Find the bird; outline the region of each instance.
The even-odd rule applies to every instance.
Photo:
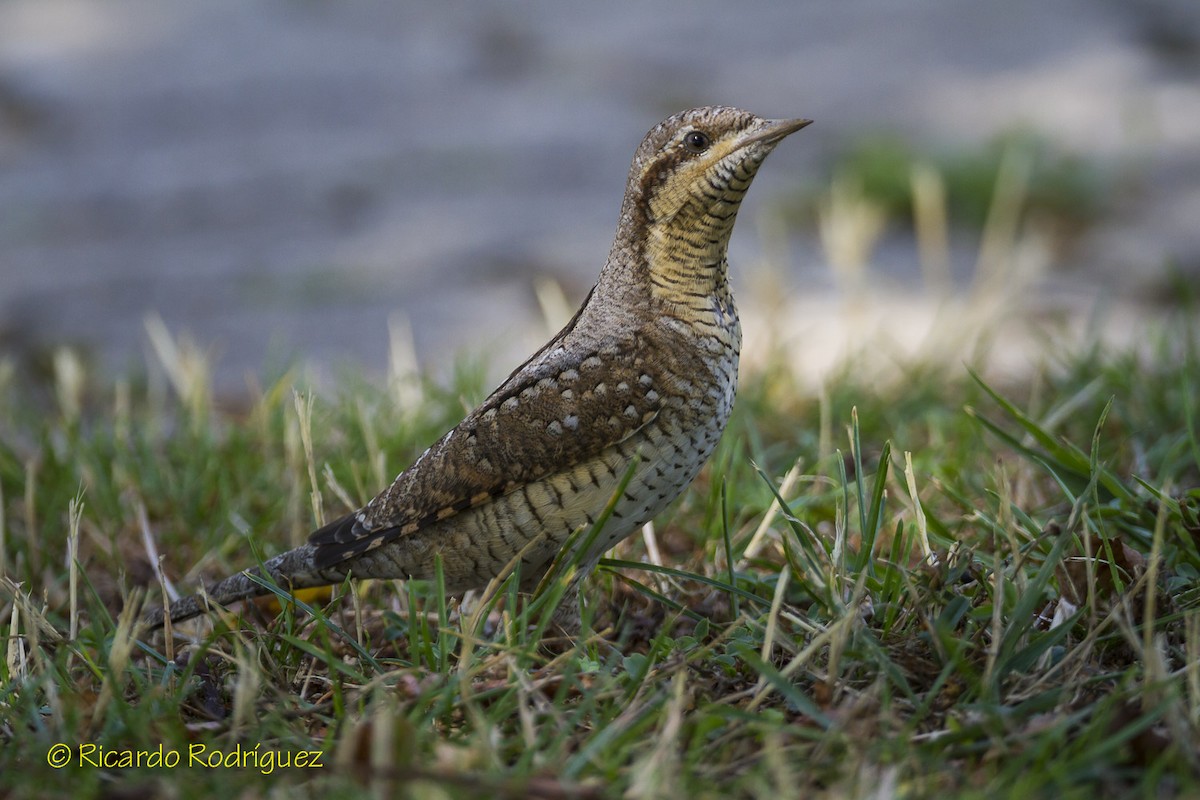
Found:
[[[152,627],[188,619],[220,606],[266,594],[264,577],[288,591],[337,584],[347,579],[434,579],[439,566],[449,595],[481,587],[519,564],[523,592],[534,586],[566,547],[574,548],[579,577],[590,573],[604,553],[654,518],[685,490],[712,453],[731,415],[737,384],[741,327],[729,281],[728,246],[741,202],[765,158],[787,136],[812,123],[807,119],[768,119],[728,106],[705,106],[676,113],[650,129],[634,153],[612,248],[593,288],[567,325],[507,377],[479,406],[433,444],[368,504],[317,529],[304,544],[144,615]],[[555,617],[567,631],[578,616],[577,606]]]

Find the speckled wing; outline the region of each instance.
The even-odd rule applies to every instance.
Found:
[[[315,546],[314,567],[327,568],[416,532],[534,482],[599,457],[607,449],[633,435],[656,418],[664,403],[655,348],[632,333],[623,344],[578,356],[552,342],[516,371],[478,408],[419,457],[393,484],[365,507],[314,532],[309,541]]]

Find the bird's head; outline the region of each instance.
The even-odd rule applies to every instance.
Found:
[[[769,120],[732,107],[700,107],[673,115],[649,131],[636,151],[628,180],[617,245],[633,249],[625,254],[648,266],[658,294],[664,282],[682,291],[702,290],[713,279],[724,280],[724,260],[739,204],[765,158],[783,138],[811,123],[806,119]]]
[[[764,159],[784,137],[810,124],[811,119],[769,120],[731,107],[702,107],[675,114],[649,131],[636,152],[629,177],[628,196],[639,200],[649,225],[669,224],[682,215],[691,218],[706,214],[735,212],[737,206]]]

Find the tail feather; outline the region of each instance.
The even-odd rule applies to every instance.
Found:
[[[250,577],[262,577],[264,573],[278,585],[292,590],[329,585],[341,581],[345,576],[345,571],[334,568],[316,569],[313,564],[314,546],[306,544],[265,561],[262,568],[256,567],[245,570],[207,587],[204,593],[186,597],[174,602],[167,608],[155,608],[145,614],[144,619],[150,627],[161,627],[168,616],[174,624],[206,613],[212,605],[225,606],[239,601],[269,594],[268,590]]]

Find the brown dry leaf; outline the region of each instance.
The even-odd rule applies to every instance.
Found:
[[[1129,741],[1125,762],[1143,768],[1147,767],[1157,762],[1172,745],[1172,740],[1167,734],[1165,726],[1154,725],[1137,732]],[[1112,720],[1111,727],[1114,736],[1120,735],[1126,728],[1140,724],[1143,711],[1140,702],[1130,701],[1122,705]]]
[[[1146,566],[1146,557],[1118,539],[1106,540],[1096,534],[1088,534],[1095,585],[1096,602],[1102,606],[1109,605],[1118,598],[1119,591],[1114,576],[1114,570],[1119,576],[1122,584],[1126,589],[1144,573]],[[1083,553],[1064,559],[1058,570],[1060,588],[1064,596],[1075,605],[1083,605],[1088,599],[1088,556]]]

